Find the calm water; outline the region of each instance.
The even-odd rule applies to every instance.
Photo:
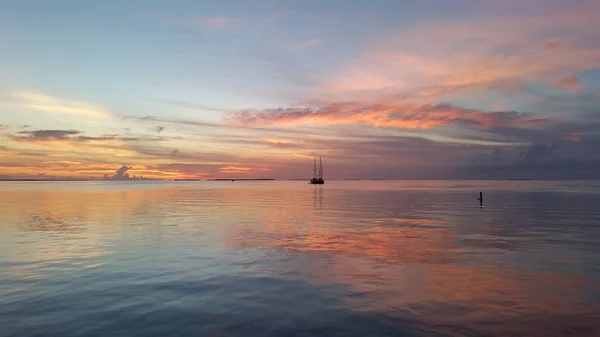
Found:
[[[600,336],[600,182],[393,182],[384,181],[330,182],[323,186],[312,186],[302,182],[78,182],[68,183],[46,182],[0,183],[0,336],[575,336]],[[483,208],[477,201],[479,190],[484,192]]]

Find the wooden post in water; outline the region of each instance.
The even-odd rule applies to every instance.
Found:
[[[482,205],[483,201],[482,191],[481,193],[480,191],[480,197],[477,199],[480,201],[480,205]]]

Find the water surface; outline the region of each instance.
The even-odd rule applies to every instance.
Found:
[[[600,336],[600,182],[476,181],[435,182],[369,181],[343,182],[329,181],[322,187],[299,182],[0,182],[0,336],[567,336]],[[484,192],[484,206],[477,201],[480,191]]]

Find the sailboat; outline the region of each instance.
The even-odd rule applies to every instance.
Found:
[[[314,161],[313,178],[308,182],[311,184],[324,184],[323,174],[322,163],[321,157],[319,157],[319,169],[317,173],[317,166],[316,159],[315,157]]]

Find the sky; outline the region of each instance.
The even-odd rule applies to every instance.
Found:
[[[600,25],[600,0],[369,0],[238,0],[167,1],[117,0],[95,1],[59,0],[7,0],[0,15],[0,178],[101,178],[126,165],[131,175],[163,179],[245,178],[311,178],[313,157],[322,156],[325,179],[600,179]]]

